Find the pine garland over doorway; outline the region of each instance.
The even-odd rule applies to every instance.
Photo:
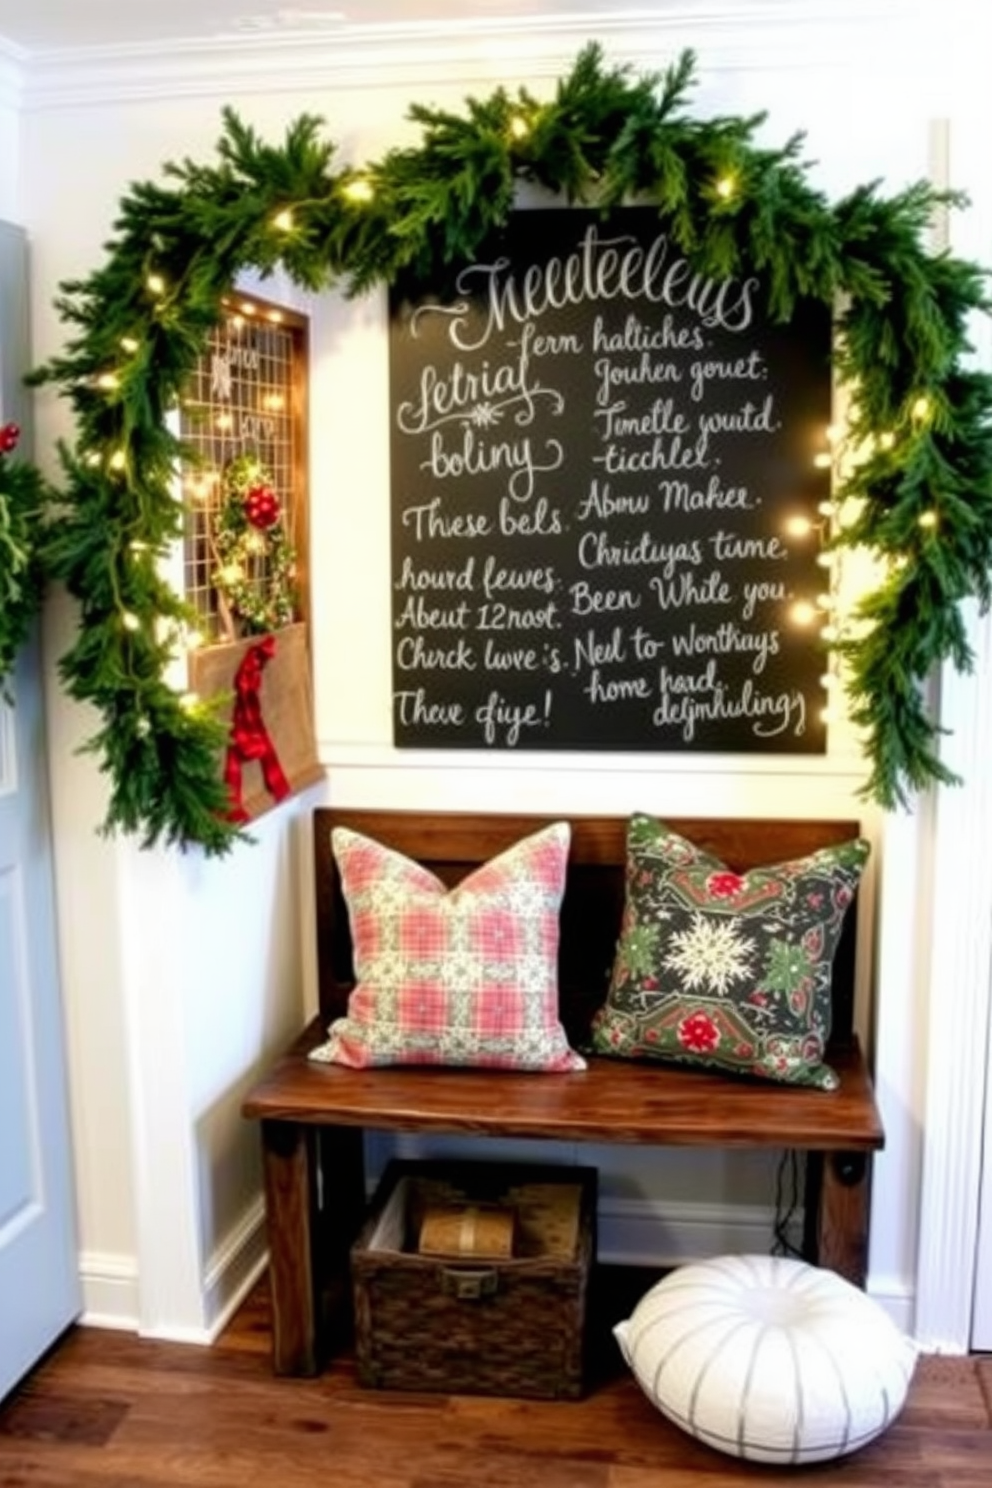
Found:
[[[851,400],[834,502],[833,547],[866,549],[875,561],[876,583],[828,642],[843,662],[850,718],[861,730],[869,766],[865,795],[889,809],[931,783],[950,781],[923,686],[934,668],[948,661],[963,671],[972,665],[963,602],[992,600],[992,376],[967,367],[969,316],[986,306],[983,271],[975,264],[926,248],[933,213],[961,201],[921,183],[888,198],[872,183],[831,204],[810,182],[798,135],[776,150],[758,142],[763,116],[697,119],[687,107],[695,60],[686,53],[661,77],[609,66],[595,44],[586,48],[546,102],[521,89],[466,101],[461,113],[411,106],[422,140],[360,167],[339,165],[316,117],[303,116],[272,146],[228,109],[214,164],[170,163],[164,181],[135,184],[123,199],[103,264],[85,280],[64,284],[57,306],[72,335],[64,350],[35,375],[58,386],[76,413],[77,443],[62,451],[64,476],[44,558],[79,602],[78,637],[60,665],[69,694],[94,706],[103,721],[90,743],[110,781],[107,827],[221,854],[236,840],[217,763],[225,732],[212,704],[170,688],[166,669],[190,622],[184,602],[161,577],[159,562],[182,532],[174,478],[185,451],[168,421],[239,271],[284,269],[299,286],[316,291],[335,284],[354,296],[407,275],[434,284],[470,260],[512,210],[519,181],[538,183],[566,201],[608,211],[625,203],[654,203],[673,241],[703,275],[719,278],[748,270],[764,278],[770,315],[787,320],[798,298],[811,296],[836,307],[834,360]]]

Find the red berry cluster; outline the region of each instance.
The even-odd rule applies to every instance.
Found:
[[[0,427],[0,455],[12,452],[16,447],[20,437],[20,430],[17,424],[11,422]]]
[[[245,513],[250,524],[259,529],[267,529],[276,523],[280,516],[280,504],[278,496],[269,486],[262,484],[250,488],[246,493],[244,499]]]

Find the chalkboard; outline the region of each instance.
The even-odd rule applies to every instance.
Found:
[[[825,749],[821,595],[826,588],[817,508],[829,497],[830,314],[819,302],[803,302],[787,325],[769,320],[765,288],[756,275],[704,279],[672,242],[655,211],[628,208],[609,216],[564,208],[515,212],[499,241],[462,270],[444,296],[393,289],[390,305],[393,740],[404,747],[813,753]]]

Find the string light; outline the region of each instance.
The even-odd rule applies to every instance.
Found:
[[[350,181],[342,188],[344,196],[352,202],[358,204],[371,202],[374,197],[374,189],[368,179],[363,177],[357,177]]]
[[[831,501],[824,501],[817,504],[817,511],[822,515],[828,518],[833,518],[836,514],[836,505]]]
[[[165,294],[166,284],[164,277],[157,273],[152,273],[147,276],[146,281],[146,286],[150,293],[158,298]]]
[[[120,345],[124,351],[132,354],[138,351],[140,343],[136,338],[129,336],[123,336],[120,341]]]
[[[887,451],[892,449],[895,444],[895,435],[890,431],[885,431],[879,437],[878,441],[880,448]]]
[[[116,471],[121,471],[126,467],[127,457],[124,450],[118,449],[112,455],[109,462],[111,468]]]
[[[824,451],[816,454],[813,462],[815,467],[821,469],[827,469],[831,467],[833,462],[832,455],[828,452]]]
[[[94,451],[87,454],[85,464],[91,468],[99,467],[102,462],[102,458],[100,454]]]
[[[511,117],[509,125],[509,131],[512,137],[518,140],[525,138],[530,132],[530,127],[526,119],[522,115],[516,114]]]
[[[285,405],[285,400],[283,396],[279,394],[267,394],[263,400],[263,408],[268,411],[281,411]]]
[[[808,536],[814,525],[808,517],[801,515],[795,515],[787,519],[784,528],[787,535],[798,538]]]
[[[116,373],[110,372],[105,372],[98,377],[96,384],[101,390],[110,391],[117,389],[120,384],[120,380]]]
[[[129,545],[129,549],[133,554],[137,555],[146,554],[149,550],[149,543],[139,540],[132,540]]]
[[[282,312],[277,310],[270,310],[267,314],[267,319],[274,324],[280,324],[284,320],[284,316]]]
[[[225,431],[230,430],[233,426],[233,417],[227,413],[223,413],[218,416],[215,422],[218,430]]]
[[[240,307],[240,309],[244,315],[251,317],[256,314],[256,306],[252,303],[248,301],[242,301]]]
[[[808,600],[795,601],[791,608],[791,617],[794,623],[801,626],[810,625],[817,617],[817,610]]]
[[[919,526],[925,529],[932,529],[936,527],[938,520],[937,512],[933,510],[927,510],[920,514],[918,521]]]
[[[929,398],[925,395],[920,395],[914,401],[911,406],[910,411],[912,418],[918,422],[923,422],[930,416],[931,410],[931,404]]]
[[[179,699],[180,706],[186,711],[192,711],[198,704],[200,700],[198,694],[191,691],[189,691],[182,694]]]
[[[139,631],[141,627],[141,621],[137,615],[129,611],[124,611],[121,616],[121,623],[124,629],[133,633]]]
[[[723,200],[729,200],[735,195],[737,188],[736,178],[733,175],[727,174],[718,179],[715,186],[716,194]]]
[[[276,213],[272,219],[272,225],[278,230],[284,232],[289,232],[293,230],[294,226],[294,218],[293,213],[289,208],[284,208]]]

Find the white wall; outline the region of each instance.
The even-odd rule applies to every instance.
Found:
[[[137,849],[93,834],[103,812],[104,788],[92,762],[73,753],[94,722],[59,694],[53,670],[72,612],[58,597],[48,617],[49,704],[62,964],[64,970],[84,1274],[92,1314],[175,1336],[206,1337],[261,1256],[255,1132],[238,1117],[239,1099],[255,1073],[314,1004],[307,971],[305,814],[319,790],[270,816],[256,845],[219,864]],[[777,761],[711,757],[404,755],[390,748],[387,357],[383,295],[350,304],[330,294],[313,306],[311,482],[317,730],[331,798],[338,804],[508,807],[568,812],[644,809],[658,813],[861,816],[879,849],[865,895],[868,923],[881,867],[883,983],[891,986],[893,1038],[878,1049],[880,1089],[890,1148],[878,1163],[872,1241],[872,1285],[903,1323],[910,1323],[918,1225],[923,1051],[905,1017],[906,999],[927,1002],[917,960],[905,958],[896,927],[916,912],[926,845],[918,820],[884,825],[856,799],[863,769],[844,727],[833,733],[827,758]],[[522,30],[490,47],[481,36],[454,50],[410,47],[327,57],[268,48],[265,57],[207,54],[199,64],[109,56],[88,70],[41,69],[29,89],[21,155],[24,215],[32,238],[36,358],[56,352],[63,333],[50,305],[58,282],[96,268],[119,199],[134,179],[156,176],[166,157],[206,158],[218,133],[220,106],[229,102],[269,138],[305,109],[322,114],[344,160],[359,163],[410,137],[405,112],[411,100],[454,106],[502,82],[547,92],[587,38],[580,30]],[[876,176],[895,189],[927,171],[929,128],[941,77],[917,69],[919,37],[890,18],[916,8],[894,2],[866,7],[790,5],[788,26],[762,23],[769,6],[713,17],[705,32],[660,8],[653,27],[596,28],[616,60],[660,67],[683,44],[701,47],[699,109],[746,113],[768,110],[767,137],[778,142],[804,127],[817,181],[831,196]],[[719,1154],[657,1154],[621,1167],[606,1153],[620,1234],[624,1199],[668,1195],[687,1224],[742,1206],[752,1218],[754,1191]],[[39,402],[39,449],[67,431],[65,410],[47,393]],[[869,946],[866,941],[859,1006],[862,1030],[871,1033]],[[900,838],[899,859],[882,854],[886,829]]]

